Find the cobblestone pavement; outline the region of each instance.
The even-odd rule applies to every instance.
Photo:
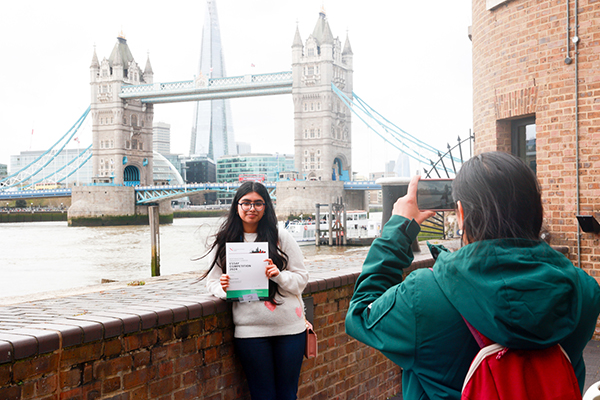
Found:
[[[204,282],[198,282],[201,271],[144,279],[144,285],[134,286],[118,282],[54,292],[49,292],[28,296],[8,298],[0,298],[0,331],[22,328],[32,324],[47,323],[60,318],[81,316],[90,313],[99,315],[108,310],[116,311],[133,307],[143,307],[149,309],[160,309],[161,304],[177,304],[177,300],[204,300],[208,295]],[[341,274],[359,272],[369,247],[359,247],[343,254],[323,256],[319,259],[306,260],[305,263],[312,279],[339,273]]]

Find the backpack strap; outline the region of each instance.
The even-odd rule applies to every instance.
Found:
[[[496,343],[491,340],[482,334],[474,327],[461,315],[465,323],[481,349],[482,349],[490,345]]]

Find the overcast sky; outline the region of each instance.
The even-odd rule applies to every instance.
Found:
[[[333,35],[343,42],[348,34],[354,55],[354,92],[386,118],[409,133],[436,147],[444,149],[447,142],[455,143],[457,136],[466,137],[472,124],[471,44],[467,35],[471,19],[471,0],[397,1],[372,0],[368,2],[355,0],[216,0],[227,76],[291,70],[291,48],[297,24],[304,42],[317,22],[320,9],[324,6]],[[205,1],[105,0],[101,2],[32,0],[3,2],[0,6],[0,74],[2,85],[0,100],[0,163],[10,164],[10,156],[25,150],[46,150],[73,125],[90,103],[89,70],[95,46],[99,60],[109,57],[120,32],[124,33],[134,58],[144,68],[149,53],[155,82],[190,80],[197,74],[203,21],[206,8]],[[253,152],[293,153],[293,111],[291,94],[230,100],[236,141],[250,142]],[[390,147],[353,115],[352,128],[353,170],[361,174],[384,170],[384,162],[397,159],[399,151]],[[156,104],[154,120],[171,124],[171,152],[188,155],[193,114],[193,103]],[[90,136],[80,144],[92,142]]]

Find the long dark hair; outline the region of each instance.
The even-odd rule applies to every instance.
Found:
[[[502,152],[486,152],[472,158],[463,165],[456,177],[452,187],[454,201],[460,201],[464,210],[463,231],[470,242],[489,239],[510,238],[526,238],[538,241],[543,220],[543,210],[540,187],[534,172],[526,163],[519,158],[510,154]]]
[[[216,248],[216,254],[214,259],[205,273],[200,279],[206,278],[215,265],[220,266],[225,274],[226,272],[226,242],[242,242],[244,238],[243,224],[238,212],[238,204],[241,198],[247,194],[254,192],[261,196],[265,203],[264,213],[258,224],[256,242],[269,242],[269,256],[280,271],[286,270],[288,261],[288,257],[286,253],[279,248],[278,230],[277,219],[271,198],[265,186],[258,182],[246,181],[238,189],[234,197],[227,217],[215,235],[215,239],[205,255],[209,254],[212,250]],[[278,285],[269,279],[269,301],[276,305],[278,303],[274,300],[275,294],[280,294]]]

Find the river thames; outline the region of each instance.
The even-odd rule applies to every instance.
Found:
[[[78,227],[68,227],[66,222],[32,222],[28,223],[0,223],[0,272],[2,287],[0,298],[31,295],[42,292],[69,289],[100,284],[103,278],[122,282],[143,281],[151,276],[150,267],[150,230],[148,226]],[[220,224],[221,218],[175,218],[173,224],[160,226],[161,276],[205,270],[207,259],[193,260],[204,253],[210,236]],[[301,246],[306,261],[334,259],[343,266],[343,258],[358,253],[364,254],[365,248],[347,247],[309,246]]]

